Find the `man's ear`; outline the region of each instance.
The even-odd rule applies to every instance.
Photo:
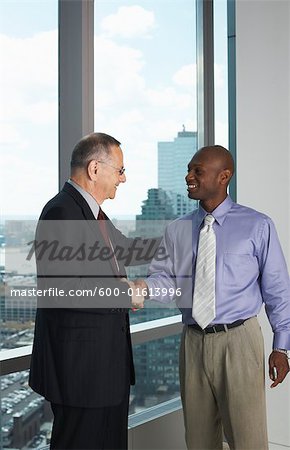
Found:
[[[223,170],[220,174],[220,181],[222,185],[227,185],[229,182],[232,176],[232,174],[230,170],[228,169]]]
[[[98,164],[97,160],[94,160],[90,161],[87,167],[87,172],[90,179],[95,180],[97,174],[98,168]]]

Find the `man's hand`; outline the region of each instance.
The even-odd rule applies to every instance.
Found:
[[[142,295],[141,289],[136,286],[134,282],[124,278],[120,278],[122,279],[119,281],[125,282],[129,285],[132,302],[132,308],[135,310],[144,308],[144,304],[145,298],[144,300],[144,295]]]
[[[148,287],[144,279],[136,279],[135,281],[134,279],[134,284],[137,289],[138,289],[139,293],[143,295],[145,298],[148,297]]]
[[[144,308],[144,300],[145,302],[144,294],[143,296],[141,291],[140,293],[140,289],[138,289],[134,283],[134,282],[129,281],[129,285],[132,289],[132,307],[135,309],[140,309]]]
[[[277,351],[274,351],[270,354],[269,359],[269,376],[272,381],[274,381],[271,385],[270,387],[273,388],[283,381],[289,371],[289,364],[288,360],[287,355]]]

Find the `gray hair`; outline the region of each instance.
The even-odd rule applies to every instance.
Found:
[[[112,146],[120,146],[121,144],[118,140],[104,133],[91,133],[80,140],[76,145],[73,150],[70,164],[72,173],[76,168],[86,168],[86,167],[90,160],[110,156]]]

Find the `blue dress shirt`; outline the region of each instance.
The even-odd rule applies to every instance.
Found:
[[[240,319],[245,319],[258,315],[263,303],[274,334],[273,348],[279,348],[290,349],[290,289],[289,276],[286,264],[273,222],[269,217],[250,208],[237,204],[228,196],[212,213],[215,219],[213,227],[216,235],[216,317],[211,324],[228,324]],[[161,246],[166,249],[166,257],[161,260],[153,259],[149,269],[149,276],[146,280],[149,290],[150,298],[165,303],[175,300],[182,313],[183,323],[188,324],[195,323],[192,317],[192,304],[195,267],[199,234],[204,218],[207,213],[200,205],[199,208],[188,215],[174,221],[167,226]]]

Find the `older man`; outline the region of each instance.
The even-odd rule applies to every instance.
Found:
[[[163,244],[167,251],[168,259],[161,261],[153,260],[149,271],[150,277],[135,284],[152,298],[165,302],[174,298],[169,296],[157,296],[160,292],[172,292],[173,288],[182,295],[177,297],[184,324],[180,355],[180,381],[186,433],[186,441],[189,449],[202,450],[222,450],[222,426],[231,449],[240,450],[264,450],[268,449],[264,380],[264,354],[262,333],[256,317],[264,303],[274,333],[273,350],[269,359],[269,374],[274,388],[283,381],[289,370],[287,352],[290,348],[290,301],[289,276],[273,222],[266,215],[235,203],[227,194],[227,188],[234,170],[234,164],[230,153],[221,146],[204,147],[197,152],[189,163],[186,178],[189,198],[200,200],[199,208],[192,213],[170,224],[165,233]]]
[[[119,185],[126,181],[122,150],[119,141],[103,133],[92,133],[81,140],[73,150],[71,161],[71,176],[59,193],[47,203],[41,214],[36,235],[35,250],[37,260],[38,286],[44,293],[39,300],[35,326],[35,334],[30,373],[30,386],[51,402],[54,418],[51,441],[51,449],[127,449],[127,432],[129,385],[134,383],[134,372],[128,315],[133,291],[121,278],[126,276],[124,265],[134,264],[134,249],[143,245],[147,257],[140,261],[140,247],[138,251],[139,263],[147,262],[154,254],[153,246],[150,257],[145,241],[128,239],[115,228],[100,207],[105,199],[114,199]],[[49,295],[56,292],[56,298]]]

